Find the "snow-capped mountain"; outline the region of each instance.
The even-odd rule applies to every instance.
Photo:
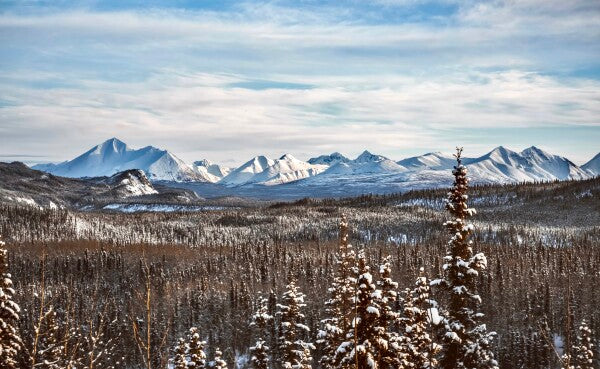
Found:
[[[597,154],[589,161],[580,167],[585,170],[589,173],[591,173],[591,175],[596,176],[600,175],[600,153]]]
[[[312,164],[297,159],[290,154],[286,154],[274,161],[272,165],[267,168],[263,171],[252,176],[247,182],[248,183],[271,185],[286,183],[317,175],[327,169],[327,165]]]
[[[335,152],[329,155],[323,155],[309,159],[307,162],[310,164],[325,165],[330,166],[334,165],[338,163],[346,163],[352,160],[338,152]]]
[[[74,178],[87,177],[110,176],[118,172],[130,169],[140,169],[144,171],[150,180],[181,181],[208,181],[198,172],[168,151],[149,146],[137,150],[129,148],[125,143],[115,138],[112,138],[86,152],[75,159],[58,164],[47,164],[37,165],[32,168],[44,171],[60,176]]]
[[[370,153],[371,152],[365,150],[364,152],[355,159],[347,162],[340,162],[328,168],[322,175],[325,176],[353,175],[380,174],[401,173],[407,171],[406,168],[383,156]]]
[[[111,185],[113,193],[119,197],[126,197],[146,195],[157,194],[158,192],[153,186],[142,170],[135,169],[133,170],[129,170],[117,173],[107,179],[106,183]]]
[[[194,169],[202,175],[207,181],[215,183],[222,179],[229,174],[232,170],[232,168],[215,164],[205,159],[194,162]]]
[[[206,160],[196,161],[190,166],[170,152],[150,146],[133,150],[120,140],[113,138],[93,148],[75,159],[58,164],[41,164],[33,167],[62,177],[109,177],[118,172],[134,169],[142,170],[150,181],[183,182],[198,182],[212,186],[210,190],[217,193],[220,189],[228,193],[235,191],[246,193],[257,186],[271,187],[286,184],[284,191],[292,191],[301,189],[305,192],[324,193],[326,189],[333,189],[342,195],[365,193],[385,193],[402,191],[410,189],[449,186],[452,180],[451,170],[455,164],[455,158],[450,154],[434,152],[397,161],[366,151],[352,160],[337,152],[312,158],[304,162],[287,153],[275,160],[259,155],[234,169],[219,165]],[[534,146],[518,152],[500,146],[477,158],[464,158],[463,163],[467,166],[472,183],[506,183],[590,178],[600,173],[600,154],[580,168],[566,158],[548,153]],[[124,179],[123,194],[152,193],[151,187],[144,187],[144,180],[135,175]],[[248,187],[248,191],[242,191],[241,187]]]
[[[276,160],[272,160],[262,156],[256,157],[233,171],[219,183],[227,185],[259,184],[268,185],[275,185],[295,181],[316,175],[327,169],[327,165],[312,164],[297,159],[290,154],[286,154]]]
[[[274,164],[274,160],[268,158],[264,156],[256,156],[247,162],[243,164],[239,167],[233,170],[218,183],[226,185],[240,185],[246,183],[255,175],[262,172],[272,165]]]
[[[432,152],[434,153],[429,153],[419,156],[412,157],[401,160],[396,163],[410,170],[415,170],[426,169],[437,170],[452,169],[456,163],[456,159],[451,154],[447,154],[439,152]]]
[[[550,154],[534,146],[528,148],[518,153],[501,146],[478,158],[465,161],[470,174],[476,181],[492,183],[501,183],[539,181],[574,179],[582,179],[590,177],[587,173],[566,158]]]

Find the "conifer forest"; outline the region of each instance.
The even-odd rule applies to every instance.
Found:
[[[427,369],[600,368],[600,201],[600,179],[481,186],[469,185],[469,176],[458,149],[452,188],[334,199],[306,199],[293,202],[269,202],[193,212],[148,212],[130,213],[35,208],[16,204],[0,204],[0,232],[2,239],[0,258],[0,368],[80,369],[206,369],[242,368],[267,369]]]

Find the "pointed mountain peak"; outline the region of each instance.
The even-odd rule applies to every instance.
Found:
[[[523,155],[531,156],[535,155],[540,156],[545,158],[549,158],[554,156],[550,154],[539,148],[535,146],[532,146],[525,149],[520,153]]]
[[[357,157],[354,161],[358,163],[371,162],[376,162],[386,160],[387,158],[383,156],[370,153],[367,149],[362,154]]]

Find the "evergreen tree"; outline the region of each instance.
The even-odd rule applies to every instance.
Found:
[[[174,350],[173,369],[188,369],[186,356],[188,350],[187,345],[184,339],[180,338],[177,345]]]
[[[375,292],[374,296],[376,303],[380,308],[376,331],[377,336],[374,342],[377,350],[377,364],[379,368],[399,368],[401,361],[401,353],[399,344],[400,338],[398,334],[393,329],[397,326],[399,315],[396,309],[398,298],[397,290],[398,284],[391,279],[391,266],[390,257],[386,257],[379,271],[380,279],[376,282],[379,289]]]
[[[365,257],[364,250],[361,250],[358,254],[358,271],[359,275],[357,281],[354,318],[351,326],[346,335],[346,339],[338,348],[336,354],[340,363],[343,368],[348,368],[353,367],[357,369],[378,369],[377,362],[377,346],[376,341],[379,336],[378,323],[380,316],[380,306],[378,306],[375,299],[378,293]]]
[[[584,319],[580,325],[578,330],[577,339],[577,343],[573,348],[575,369],[584,369],[593,368],[594,345],[592,331],[587,325],[586,321]]]
[[[3,248],[4,242],[0,239],[0,363],[2,363],[2,368],[12,369],[17,367],[17,357],[22,345],[22,341],[17,331],[20,309],[18,305],[12,300],[15,293],[12,283],[11,275],[8,271],[8,262],[7,251]]]
[[[404,313],[402,319],[402,340],[405,356],[404,355],[405,366],[418,369],[427,369],[437,367],[438,363],[435,355],[440,350],[440,346],[433,341],[432,328],[434,324],[438,323],[438,319],[436,305],[435,301],[430,299],[430,289],[428,281],[423,272],[423,268],[421,268],[419,277],[418,277],[413,290],[407,290],[404,309]]]
[[[279,349],[281,367],[285,369],[310,369],[312,359],[310,350],[314,348],[313,344],[304,340],[309,332],[309,328],[303,323],[305,317],[301,309],[305,307],[304,300],[304,296],[296,285],[296,282],[292,279],[287,286],[287,290],[282,295],[281,303],[277,305],[280,328]]]
[[[222,359],[222,353],[218,347],[217,347],[215,351],[215,354],[213,362],[213,368],[216,369],[227,369],[227,365],[226,361]]]
[[[188,367],[190,369],[204,369],[206,366],[206,355],[204,349],[206,342],[201,340],[200,335],[196,327],[192,327],[189,331],[188,338],[188,354],[189,358]]]
[[[254,346],[250,348],[252,366],[256,369],[267,369],[269,362],[269,349],[264,338],[267,333],[268,326],[273,319],[273,317],[268,314],[268,305],[267,307],[268,300],[260,296],[258,305],[258,309],[252,317],[252,321],[250,325],[255,329],[256,341]]]
[[[352,246],[348,241],[348,223],[345,215],[342,215],[340,226],[339,249],[337,255],[337,270],[330,288],[328,290],[329,294],[329,298],[325,303],[325,313],[326,317],[321,322],[321,329],[318,333],[318,339],[317,343],[321,346],[323,354],[319,361],[323,369],[332,369],[336,367],[336,351],[340,344],[344,341],[346,334],[349,330],[351,322],[350,318],[354,312],[354,304],[353,302],[357,277],[356,258]]]
[[[497,364],[490,347],[494,332],[488,332],[485,324],[480,323],[483,314],[477,311],[482,299],[476,292],[476,286],[478,275],[487,267],[487,260],[483,253],[474,254],[472,247],[472,241],[467,240],[473,231],[473,225],[466,223],[467,218],[475,214],[475,210],[467,206],[467,193],[468,185],[467,170],[461,160],[462,148],[457,148],[456,158],[457,164],[453,169],[454,183],[448,195],[446,207],[452,217],[445,225],[451,237],[448,243],[449,251],[444,259],[445,263],[443,267],[445,274],[443,279],[431,283],[441,285],[449,295],[449,300],[445,322],[444,346],[442,359],[440,363],[443,368],[450,369],[459,369],[466,368],[470,369],[497,368]]]

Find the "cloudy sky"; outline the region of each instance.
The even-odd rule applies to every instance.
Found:
[[[48,162],[69,159],[114,135],[134,147],[150,145],[168,149],[187,161],[205,158],[231,165],[240,163],[257,154],[279,156],[287,151],[302,159],[336,150],[353,157],[365,149],[397,159],[431,151],[450,151],[455,145],[464,145],[467,156],[475,156],[501,144],[518,151],[532,145],[569,157],[579,165],[600,151],[600,4],[597,0],[431,1],[412,0],[258,1],[115,0],[111,1],[0,1],[0,161]]]

